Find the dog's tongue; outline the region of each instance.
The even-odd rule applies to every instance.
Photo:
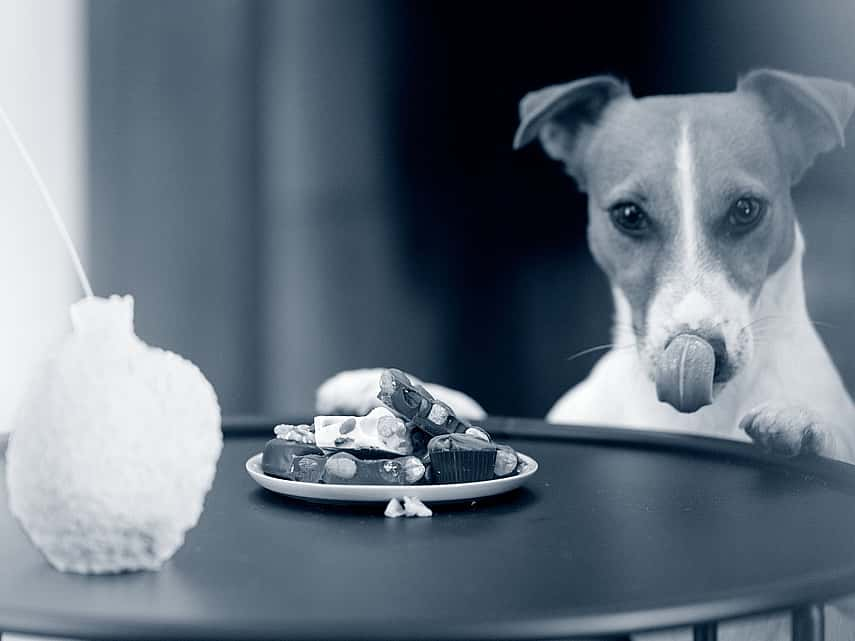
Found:
[[[715,369],[715,357],[714,350],[707,341],[694,334],[679,334],[669,343],[661,360],[656,375],[656,387],[659,400],[668,403],[680,412],[691,413],[712,402],[713,396],[713,381]]]

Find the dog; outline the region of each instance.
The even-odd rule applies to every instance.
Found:
[[[548,414],[548,421],[667,429],[754,440],[759,446],[786,455],[809,453],[855,462],[855,408],[807,313],[801,267],[804,244],[789,192],[818,155],[843,144],[843,131],[855,107],[855,87],[845,83],[769,70],[756,70],[741,78],[734,93],[633,98],[625,83],[604,75],[539,90],[523,98],[516,148],[538,138],[549,156],[561,162],[589,197],[588,241],[593,256],[610,280],[615,309],[612,350],[598,362],[588,378],[562,397]],[[665,368],[667,343],[685,332],[715,345],[714,403],[688,414],[658,400],[655,382]]]
[[[741,77],[732,92],[635,98],[626,84],[613,76],[598,76],[547,87],[522,98],[515,149],[538,139],[548,156],[558,161],[588,196],[588,242],[593,257],[609,279],[615,309],[611,349],[597,363],[587,378],[560,398],[546,417],[551,423],[614,426],[686,432],[750,441],[765,449],[786,456],[813,454],[855,463],[855,408],[807,312],[801,264],[805,246],[791,198],[791,190],[819,155],[844,144],[844,130],[855,108],[855,87],[847,83],[760,68]],[[319,409],[341,411],[364,406],[369,395],[357,390],[359,383],[376,393],[377,372],[364,370],[342,373],[319,388]],[[789,618],[779,616],[724,623],[718,632],[721,639],[789,639]],[[827,607],[827,638],[855,639],[853,619]],[[484,411],[469,398],[460,414],[477,420]],[[655,638],[690,638],[690,631],[679,631]],[[840,604],[851,615],[852,603]],[[697,355],[686,346],[699,345]],[[686,403],[686,395],[701,399]]]

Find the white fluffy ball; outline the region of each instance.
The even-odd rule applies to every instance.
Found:
[[[222,446],[221,418],[215,390],[197,367],[177,354],[144,344],[133,332],[133,298],[114,296],[109,299],[87,298],[71,306],[73,330],[37,373],[21,404],[7,450],[7,482],[11,509],[37,547],[58,570],[85,573],[105,573],[158,568],[181,547],[186,532],[198,522]]]

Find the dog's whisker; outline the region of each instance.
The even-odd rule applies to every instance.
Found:
[[[819,327],[823,327],[833,329],[839,329],[839,326],[834,324],[823,321],[815,321],[809,319],[809,322],[815,326]]]
[[[745,325],[738,331],[741,333],[751,331],[755,336],[760,335],[763,331],[770,332],[777,328],[788,325],[790,323],[781,323],[779,319],[787,319],[783,316],[777,317],[766,317],[759,319]]]
[[[776,327],[771,325],[773,323],[786,326],[791,325],[797,326],[802,319],[795,316],[783,315],[769,315],[755,320],[740,328],[739,332],[742,333],[750,329],[757,335],[763,330],[770,331]],[[808,319],[808,322],[817,327],[822,327],[836,329],[838,328],[834,324],[823,321],[817,321]]]
[[[577,358],[588,354],[613,348],[616,345],[613,343],[606,344],[595,346],[579,351],[568,357],[567,361],[573,360]]]
[[[773,321],[777,321],[781,319],[787,319],[787,316],[781,315],[771,315],[756,319],[749,323],[745,325],[742,329],[747,329],[759,325],[763,323],[769,323]]]
[[[588,348],[574,354],[566,360],[571,361],[585,355],[596,352],[611,349],[624,349],[634,347],[636,343],[620,346],[614,343],[609,343]]]

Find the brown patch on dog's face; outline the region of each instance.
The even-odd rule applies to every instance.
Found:
[[[733,93],[625,100],[614,103],[603,114],[585,155],[584,165],[589,202],[589,242],[594,258],[628,300],[639,351],[652,373],[667,344],[678,333],[691,332],[708,339],[717,350],[717,382],[727,382],[750,358],[754,347],[751,329],[753,306],[767,277],[787,261],[794,248],[795,221],[789,193],[790,177],[771,136],[763,107],[755,96]],[[645,223],[640,229],[624,228],[620,223],[635,221],[641,210]]]

